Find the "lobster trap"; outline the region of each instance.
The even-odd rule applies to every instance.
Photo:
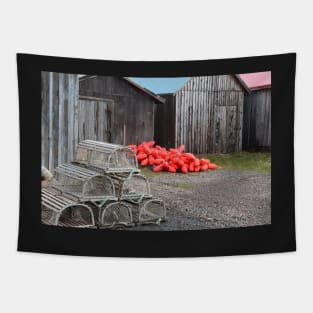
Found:
[[[144,198],[140,199],[130,199],[126,201],[132,205],[134,223],[138,224],[159,224],[166,220],[166,208],[163,200],[156,198]]]
[[[166,209],[163,201],[152,197],[149,183],[146,177],[140,173],[135,152],[128,147],[90,140],[86,140],[79,143],[76,148],[75,159],[72,163],[59,165],[54,171],[54,178],[48,190],[42,189],[42,221],[46,224],[63,226],[82,227],[116,228],[123,226],[132,226],[136,224],[159,223],[166,219]]]
[[[100,212],[99,220],[101,229],[102,228],[113,228],[123,226],[133,226],[133,219],[131,207],[125,203],[121,201],[115,201],[105,205]]]
[[[111,178],[94,171],[76,165],[70,164],[62,164],[55,169],[54,174],[55,181],[51,186],[56,189],[65,194],[70,195],[76,199],[81,202],[93,201],[112,200],[116,200],[115,193],[115,187]]]
[[[130,171],[129,173],[113,173],[107,174],[111,179],[113,181],[117,197],[121,200],[125,200],[132,199],[137,200],[145,198],[152,198],[149,182],[145,176],[141,174],[134,171]]]
[[[41,194],[41,203],[42,207],[41,216],[43,223],[49,225],[61,226],[74,227],[95,227],[95,221],[94,214],[90,206],[86,205],[87,204],[78,203],[60,193],[58,193],[54,190],[46,189],[42,189]]]
[[[94,141],[90,140],[86,140],[81,142],[77,145],[75,154],[75,158],[74,162],[84,165],[88,168],[91,168],[102,171],[106,173],[117,172],[123,173],[124,172],[135,171],[139,172],[138,168],[138,164],[135,152],[131,149],[125,146],[117,145],[109,143]]]

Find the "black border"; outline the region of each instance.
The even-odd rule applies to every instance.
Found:
[[[294,127],[294,91],[296,60],[296,53],[276,55],[230,59],[191,61],[164,61],[160,62],[144,61],[105,61],[35,55],[27,54],[17,54],[20,119],[20,212],[18,246],[18,251],[24,251],[70,255],[130,257],[191,257],[286,252],[296,250],[294,196],[294,153],[293,149]],[[129,77],[138,76],[146,77],[151,76],[190,76],[256,72],[272,70],[272,224],[263,226],[193,231],[170,231],[161,232],[155,231],[135,232],[87,229],[75,229],[42,225],[40,220],[41,144],[41,71],[123,76]]]

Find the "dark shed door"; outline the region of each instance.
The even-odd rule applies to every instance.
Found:
[[[215,153],[225,153],[237,151],[238,137],[238,128],[240,127],[238,119],[238,106],[215,106],[215,112],[216,116],[215,121]]]
[[[78,116],[79,142],[87,139],[100,141],[107,142],[111,142],[112,134],[112,113],[110,107],[107,102],[103,100],[91,99],[79,99],[79,105]]]

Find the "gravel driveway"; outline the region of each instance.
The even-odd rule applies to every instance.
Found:
[[[220,170],[196,173],[190,173],[187,175],[177,173],[173,174],[163,172],[156,176],[149,178],[152,194],[164,200],[167,208],[167,216],[168,220],[160,225],[145,225],[126,229],[129,230],[151,230],[156,231],[210,229],[216,228],[239,227],[269,224],[271,223],[271,177],[269,173],[224,170]]]

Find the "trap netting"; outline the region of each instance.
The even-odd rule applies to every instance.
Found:
[[[122,200],[133,199],[150,198],[152,197],[150,189],[150,185],[147,179],[144,175],[132,171],[126,174],[124,173],[113,173],[107,174],[112,180],[114,184],[117,197]]]
[[[163,201],[159,199],[147,199],[149,200],[145,200],[138,206],[140,206],[139,211],[139,224],[150,223],[159,223],[166,220],[166,210],[165,205]]]
[[[104,206],[100,215],[100,222],[101,227],[106,228],[111,228],[121,226],[132,226],[133,224],[132,210],[131,209],[126,203],[119,201],[115,201]]]
[[[163,200],[156,198],[144,198],[140,199],[128,199],[127,202],[132,207],[133,217],[135,224],[158,224],[161,222],[166,221],[166,208]]]
[[[79,143],[76,148],[75,158],[74,162],[82,164],[89,168],[92,168],[106,172],[128,172],[133,169],[138,170],[138,164],[135,152],[131,149],[125,146],[89,140],[86,140]]]
[[[55,169],[54,174],[55,179],[52,185],[52,187],[62,192],[62,193],[69,194],[75,198],[80,201],[100,201],[106,199],[116,199],[115,194],[115,188],[113,182],[110,177],[101,174],[95,171],[90,170],[76,165],[70,164],[62,164]]]
[[[41,215],[42,223],[49,225],[63,226],[72,227],[95,227],[95,220],[93,212],[90,206],[86,205],[87,204],[78,203],[56,191],[52,189],[42,189],[41,194],[41,207],[42,205]]]

